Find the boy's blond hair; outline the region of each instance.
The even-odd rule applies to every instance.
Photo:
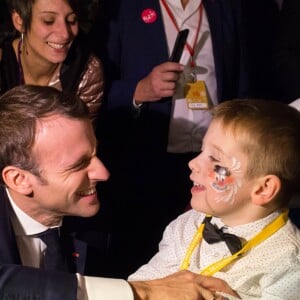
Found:
[[[235,99],[237,100],[227,101],[220,104],[213,109],[213,120],[217,120],[221,122],[225,130],[232,130],[242,150],[248,157],[249,162],[247,172],[247,177],[250,178],[271,174],[278,176],[282,183],[281,195],[285,197],[285,203],[293,192],[300,190],[300,112],[284,103],[259,99],[249,99],[245,100]]]

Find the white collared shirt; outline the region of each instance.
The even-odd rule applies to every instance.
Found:
[[[49,228],[38,222],[22,211],[15,203],[7,190],[8,197],[12,208],[11,217],[10,215],[11,221],[13,226],[20,255],[23,266],[28,266],[38,268],[40,267],[43,254],[45,252],[46,246],[42,240],[33,236],[47,230]],[[56,227],[61,227],[61,224],[58,226]]]
[[[47,227],[32,218],[21,210],[14,202],[8,190],[6,190],[12,207],[11,218],[22,263],[21,265],[39,268],[40,266],[42,256],[47,246],[38,238],[31,236],[49,229]],[[125,280],[84,276],[77,273],[78,287],[77,296],[77,300],[134,300],[133,293],[130,286]]]
[[[298,300],[300,293],[300,232],[298,228],[289,221],[275,233],[260,244],[246,253],[239,259],[213,275],[226,281],[232,289],[238,292],[242,299],[271,300],[271,299]],[[159,252],[146,264],[129,277],[129,280],[149,280],[166,276],[179,270],[180,265],[183,259],[197,229],[204,219],[205,215],[194,210],[190,210],[173,221],[166,229],[159,247]],[[220,242],[213,244],[209,244],[203,239],[199,246],[195,249],[191,258],[189,270],[198,273],[211,264],[224,258],[232,255],[224,242]],[[227,232],[249,240],[277,217],[279,213],[275,212],[265,218],[252,223],[233,227],[227,227]],[[219,228],[225,226],[219,218],[212,218],[211,222]],[[230,299],[235,299],[237,298],[226,296]]]
[[[211,118],[210,113],[206,110],[194,110],[188,109],[184,96],[185,76],[187,76],[188,68],[191,58],[189,52],[185,46],[180,63],[186,66],[185,70],[179,80],[176,92],[172,100],[172,113],[170,121],[168,148],[168,152],[174,153],[199,152],[201,147],[202,140]],[[211,36],[209,25],[205,9],[203,9],[202,21],[199,34],[194,58],[196,65],[202,68],[201,74],[197,74],[197,80],[201,80],[205,81],[209,98],[214,105],[218,104],[217,97],[217,86]],[[184,10],[180,0],[166,0],[167,3],[175,18],[180,30],[185,29],[189,29],[188,42],[192,47],[196,35],[199,21],[199,6],[202,0],[197,0],[189,1]],[[160,3],[169,51],[171,53],[177,34],[177,30],[171,20],[160,0]]]

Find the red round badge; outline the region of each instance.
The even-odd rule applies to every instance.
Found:
[[[156,14],[155,10],[151,9],[145,9],[142,13],[141,15],[142,19],[145,23],[151,23],[155,22],[157,18],[157,14]]]

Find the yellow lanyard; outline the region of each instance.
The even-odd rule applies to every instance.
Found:
[[[263,230],[246,243],[245,244],[242,249],[230,256],[220,260],[210,265],[200,272],[201,275],[211,276],[225,267],[231,263],[236,259],[268,238],[272,235],[283,226],[285,225],[288,219],[288,210],[284,210],[278,217],[265,227],[264,226]],[[192,240],[185,255],[183,262],[181,263],[180,270],[184,270],[189,268],[191,256],[197,245],[201,242],[202,238],[202,234],[204,229],[205,224],[202,223],[199,227]]]

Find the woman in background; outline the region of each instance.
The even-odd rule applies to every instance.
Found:
[[[101,101],[103,90],[103,75],[102,66],[100,60],[94,56],[85,44],[84,35],[80,33],[79,23],[83,19],[79,12],[81,11],[79,5],[80,1],[74,0],[15,0],[7,2],[13,25],[17,34],[12,38],[7,39],[3,44],[2,49],[2,57],[0,60],[0,94],[15,86],[22,84],[46,85],[54,87],[65,92],[75,92],[88,106],[93,119],[96,115]]]

